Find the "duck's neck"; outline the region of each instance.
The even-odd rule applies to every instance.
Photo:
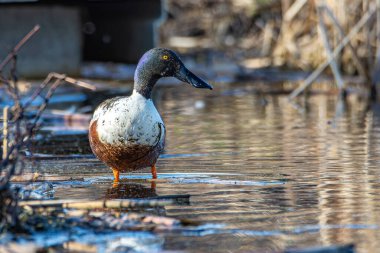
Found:
[[[151,94],[153,87],[157,81],[160,77],[159,75],[152,74],[151,67],[150,69],[149,65],[145,65],[143,64],[145,63],[140,61],[136,69],[134,77],[134,90],[143,96],[147,99],[151,99]]]

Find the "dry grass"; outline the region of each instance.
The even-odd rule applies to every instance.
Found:
[[[247,59],[266,59],[265,66],[312,71],[328,61],[331,68],[327,68],[327,73],[332,73],[331,69],[335,69],[335,79],[339,84],[339,74],[358,76],[368,83],[379,83],[380,77],[379,53],[380,41],[380,4],[375,0],[349,1],[319,0],[309,1],[305,0],[247,1],[223,0],[219,1],[209,0],[188,1],[180,0],[168,0],[166,5],[168,17],[161,30],[163,46],[177,47],[177,50],[188,51],[203,49],[216,50],[222,51],[243,66]],[[365,15],[370,15],[368,19],[335,56],[333,61],[329,60],[333,51],[337,49],[344,39]]]

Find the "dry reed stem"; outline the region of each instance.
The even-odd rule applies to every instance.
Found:
[[[8,115],[9,107],[7,106],[6,105],[3,109],[3,151],[2,158],[3,160],[6,159],[8,152]]]
[[[347,47],[350,51],[351,52],[353,61],[359,74],[367,79],[369,79],[369,76],[364,65],[360,60],[356,52],[356,51],[350,42],[347,45]],[[336,28],[339,34],[340,38],[344,38],[345,35],[343,29],[341,25],[331,10],[326,6],[324,6],[324,10],[331,20]]]
[[[339,70],[338,65],[332,53],[331,47],[329,41],[327,33],[327,30],[324,19],[324,9],[322,6],[318,6],[317,9],[319,29],[322,41],[325,48],[326,54],[327,52],[328,59],[330,62],[330,66],[337,84],[337,85],[340,90],[343,89],[344,83],[342,76]]]
[[[376,55],[374,65],[375,65],[372,71],[372,83],[373,87],[376,92],[375,92],[379,98],[380,86],[379,84],[380,80],[380,32],[380,0],[376,0],[376,48]]]
[[[297,14],[307,2],[309,0],[298,0],[292,4],[289,9],[288,8],[284,16],[284,20],[287,22],[290,22]]]
[[[373,16],[376,11],[376,7],[372,4],[369,9],[356,24],[352,29],[342,40],[338,45],[333,52],[333,58],[335,58],[342,50],[348,43],[359,31]],[[296,97],[301,93],[311,84],[316,80],[326,67],[330,64],[331,58],[319,65],[319,66],[313,73],[309,75],[301,85],[290,94],[288,98],[290,99],[294,99]]]
[[[95,245],[91,245],[79,242],[71,241],[63,243],[63,246],[64,252],[77,252],[90,253],[94,253],[99,252],[98,249],[99,248]]]

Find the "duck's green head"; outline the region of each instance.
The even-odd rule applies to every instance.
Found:
[[[145,97],[150,99],[151,92],[154,85],[159,78],[164,77],[175,77],[182,81],[190,84],[197,88],[203,88],[212,89],[212,86],[198,77],[186,68],[176,53],[171,50],[162,48],[155,48],[146,52],[141,58],[138,64],[135,74],[135,85],[134,89]]]

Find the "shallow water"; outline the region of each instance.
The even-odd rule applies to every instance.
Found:
[[[79,198],[89,199],[143,197],[178,194],[191,194],[190,204],[167,206],[164,211],[167,216],[201,221],[203,225],[194,229],[149,234],[144,240],[153,242],[146,252],[164,250],[182,250],[186,252],[280,252],[286,249],[354,243],[358,252],[376,252],[380,245],[380,111],[368,110],[365,103],[352,99],[345,103],[337,103],[335,96],[319,95],[311,96],[305,101],[299,100],[300,109],[289,103],[285,95],[256,94],[249,85],[220,85],[213,91],[194,89],[188,86],[160,87],[155,90],[154,100],[164,120],[167,130],[166,148],[157,165],[159,174],[155,189],[151,189],[149,169],[123,175],[121,184],[117,188],[112,187],[112,173],[102,164],[90,155],[67,157],[79,152],[86,154],[86,134],[74,131],[83,129],[83,125],[67,125],[80,140],[70,152],[74,152],[55,159],[40,157],[37,162],[41,172],[56,176],[72,176],[74,180],[54,182],[55,198]],[[120,242],[124,239],[140,237],[135,235],[120,234],[108,239],[95,240],[101,252],[110,240]],[[54,146],[59,144],[45,143],[54,154]],[[74,153],[76,145],[80,145],[78,151]]]

